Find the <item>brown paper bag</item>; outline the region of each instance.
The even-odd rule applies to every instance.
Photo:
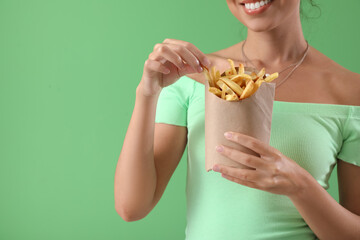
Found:
[[[275,83],[264,82],[254,94],[249,97],[242,100],[231,102],[223,99],[209,92],[209,83],[205,80],[205,168],[208,173],[216,163],[223,165],[241,168],[250,168],[226,157],[215,150],[216,146],[221,144],[241,151],[259,157],[259,154],[241,145],[226,139],[223,134],[227,131],[238,132],[257,138],[265,143],[269,144],[270,138],[272,115],[273,105],[275,93]]]

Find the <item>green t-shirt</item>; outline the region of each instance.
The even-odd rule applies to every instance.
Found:
[[[304,220],[288,197],[244,186],[221,177],[220,173],[205,170],[205,127],[204,123],[205,109],[205,86],[184,75],[178,81],[162,90],[158,99],[155,122],[184,126],[188,128],[188,142],[186,196],[187,202],[187,225],[185,230],[186,240],[220,240],[287,239],[295,239],[302,240],[317,238]],[[273,109],[270,144],[295,161],[312,175],[323,188],[328,189],[328,180],[336,163],[338,158],[355,165],[360,166],[360,106],[274,101]]]

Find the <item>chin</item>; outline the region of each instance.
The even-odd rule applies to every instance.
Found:
[[[264,19],[255,19],[248,21],[242,23],[250,30],[256,32],[266,32],[271,30],[277,26],[273,21],[268,21]]]
[[[273,29],[282,24],[284,24],[295,18],[299,18],[299,14],[300,0],[226,0],[228,5],[229,9],[234,16],[250,30],[256,32],[264,32],[269,31]]]

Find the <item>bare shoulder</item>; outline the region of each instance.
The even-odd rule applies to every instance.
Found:
[[[327,85],[332,86],[332,90],[337,92],[336,96],[338,99],[339,104],[360,106],[360,74],[351,71],[347,69],[328,57],[324,54],[313,48],[314,53],[313,58],[313,63],[311,67],[311,72],[317,72],[322,82]]]

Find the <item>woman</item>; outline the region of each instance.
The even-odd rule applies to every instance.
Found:
[[[274,0],[270,1],[244,0],[227,0],[228,7],[234,16],[248,28],[247,39],[225,49],[206,55],[192,44],[181,40],[165,39],[163,43],[156,44],[144,66],[143,76],[137,88],[135,107],[124,142],[115,175],[115,202],[117,211],[125,221],[134,221],[145,217],[159,201],[188,143],[187,208],[186,239],[360,239],[360,156],[360,75],[345,69],[309,45],[303,35],[299,14],[300,0]],[[268,73],[279,72],[279,78],[275,79],[276,86],[270,145],[263,143],[251,137],[235,132],[228,139],[258,152],[261,157],[251,156],[226,146],[221,146],[219,153],[255,169],[242,169],[220,165],[209,172],[205,172],[204,131],[204,86],[205,80],[201,64],[208,67],[215,66],[221,72],[229,67],[228,58],[233,59],[236,65],[241,62],[259,69],[265,67]],[[328,181],[334,165],[338,163],[338,174],[340,205],[327,193]]]

